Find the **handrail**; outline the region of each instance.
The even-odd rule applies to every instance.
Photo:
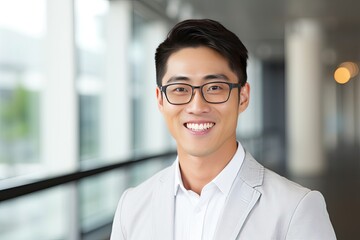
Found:
[[[152,159],[157,158],[162,158],[175,155],[177,151],[169,151],[164,153],[155,155],[151,155],[143,157],[132,159],[122,162],[107,165],[87,170],[81,170],[67,174],[62,175],[43,179],[37,181],[3,189],[0,190],[0,202],[22,196],[28,194],[43,190],[60,185],[80,180],[81,179],[95,175],[112,170],[125,167]]]

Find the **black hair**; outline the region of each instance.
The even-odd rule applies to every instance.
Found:
[[[245,84],[247,80],[247,75],[246,71],[248,55],[248,51],[239,38],[232,32],[224,27],[223,25],[216,21],[208,19],[190,19],[178,23],[171,29],[166,38],[158,47],[155,54],[156,76],[157,85],[162,86],[162,79],[166,71],[166,65],[170,55],[186,47],[198,47],[202,46],[211,48],[228,60],[231,71],[232,69],[236,74],[241,85]]]

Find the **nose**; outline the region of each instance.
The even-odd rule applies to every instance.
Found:
[[[186,112],[189,113],[194,114],[198,114],[205,113],[210,111],[210,107],[208,102],[206,102],[201,93],[201,89],[199,88],[195,89],[194,90],[193,96],[191,100],[186,106]]]

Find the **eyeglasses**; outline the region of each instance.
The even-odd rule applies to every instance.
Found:
[[[211,82],[200,86],[193,86],[188,84],[180,83],[175,83],[162,86],[159,86],[160,90],[164,93],[169,103],[175,105],[181,105],[189,103],[192,99],[194,95],[194,89],[200,89],[203,98],[206,102],[214,104],[219,104],[228,101],[232,88],[242,88],[240,83],[234,84],[236,83],[220,82]]]

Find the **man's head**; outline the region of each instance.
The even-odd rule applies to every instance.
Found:
[[[199,20],[186,20],[177,24],[169,33],[164,42],[160,44],[156,51],[155,57],[156,71],[157,85],[162,87],[162,79],[166,71],[168,58],[174,53],[186,47],[207,47],[213,49],[225,58],[228,62],[230,67],[236,74],[241,85],[245,84],[247,80],[247,75],[246,71],[248,55],[247,49],[245,47],[238,37],[219,23],[215,21],[207,19],[203,19]]]
[[[237,37],[218,23],[210,20],[187,20],[175,26],[166,39],[158,48],[156,55],[157,77],[158,85],[156,92],[158,106],[163,115],[169,129],[177,143],[179,156],[188,155],[205,158],[212,156],[216,159],[232,152],[236,149],[236,131],[238,115],[248,107],[250,88],[246,80],[246,68],[247,52],[245,48]]]

